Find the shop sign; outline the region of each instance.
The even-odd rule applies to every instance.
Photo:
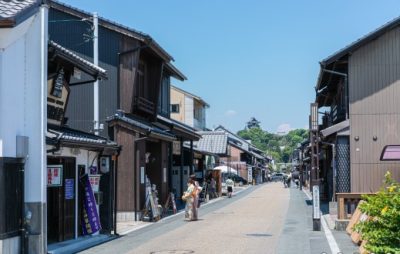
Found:
[[[176,155],[180,155],[181,153],[181,142],[179,141],[173,141],[173,154]]]
[[[101,226],[99,217],[98,212],[96,207],[96,203],[94,195],[89,179],[88,175],[86,174],[80,180],[84,187],[84,201],[82,221],[82,227],[83,235],[88,235],[93,234],[101,230]]]
[[[247,178],[248,183],[251,183],[253,179],[252,178],[252,167],[248,167],[248,180]]]
[[[58,187],[62,186],[62,180],[63,166],[61,165],[48,165],[47,168],[47,186],[50,187]]]
[[[65,199],[68,200],[74,199],[74,179],[65,179]]]
[[[64,116],[65,112],[70,90],[67,82],[65,76],[64,70],[61,68],[56,75],[49,79],[48,78],[47,108],[47,113],[48,123],[59,125],[63,124]]]

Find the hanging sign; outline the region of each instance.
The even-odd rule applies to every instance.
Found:
[[[85,174],[80,180],[82,185],[84,186],[84,201],[83,206],[82,227],[83,235],[88,235],[93,234],[97,232],[101,229],[100,221],[97,209],[96,208],[96,203],[92,188],[87,174]]]
[[[181,142],[179,141],[173,141],[173,154],[176,155],[180,155],[181,153]]]
[[[50,187],[58,187],[62,186],[62,178],[63,166],[61,165],[48,165],[47,168],[47,186]]]

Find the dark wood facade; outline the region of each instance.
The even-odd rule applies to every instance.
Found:
[[[184,76],[170,64],[172,57],[166,52],[149,36],[108,20],[99,18],[99,65],[108,71],[108,80],[100,82],[100,123],[110,127],[101,133],[118,143],[122,148],[118,161],[117,176],[117,212],[128,213],[142,210],[145,200],[145,184],[143,172],[148,176],[152,184],[157,184],[158,198],[162,202],[166,199],[168,192],[170,164],[169,153],[170,142],[174,140],[174,136],[164,132],[170,128],[163,129],[163,126],[154,127],[156,134],[150,135],[150,130],[157,121],[158,114],[169,118],[169,94],[170,78],[175,77],[184,81]],[[85,58],[91,59],[93,55],[92,43],[83,43],[83,34],[87,33],[88,24],[79,20],[83,18],[90,18],[91,14],[62,4],[52,2],[49,17],[49,29],[50,37],[57,42],[72,49]],[[93,90],[91,86],[79,86],[71,93],[70,104],[67,113],[69,125],[89,132],[93,130]],[[106,119],[115,115],[117,111],[122,111],[127,121],[109,121]],[[150,153],[150,160],[146,162],[146,153]],[[76,22],[63,22],[63,20],[76,20]],[[67,35],[62,30],[73,31]],[[131,120],[137,123],[132,125]]]

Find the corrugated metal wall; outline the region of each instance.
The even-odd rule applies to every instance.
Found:
[[[396,163],[382,162],[379,160],[381,152],[384,146],[390,144],[400,144],[400,33],[400,28],[396,28],[357,50],[349,57],[349,85],[350,107],[350,118],[351,134],[350,138],[351,160],[351,192],[368,192],[378,190],[382,184],[384,173],[388,170],[392,171],[394,176],[400,180],[400,162]],[[354,139],[358,136],[358,142]]]
[[[107,125],[105,122],[106,117],[114,114],[117,107],[117,70],[119,46],[120,35],[110,30],[104,28],[99,26],[99,66],[107,70],[108,80],[100,81],[99,86],[100,95],[99,99],[100,103],[100,123],[103,123],[105,128],[101,135],[107,137]],[[49,15],[49,38],[69,49],[88,60],[93,62],[93,43],[90,39],[85,42],[85,38],[91,35],[91,23],[79,21],[76,17],[50,8]],[[71,87],[71,92],[66,115],[69,119],[68,124],[70,127],[88,131],[93,130],[93,83]]]

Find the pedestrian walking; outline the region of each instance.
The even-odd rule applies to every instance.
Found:
[[[212,198],[216,198],[217,197],[216,188],[216,182],[214,178],[212,176],[210,184],[210,189]]]
[[[233,189],[234,185],[234,181],[230,178],[232,177],[228,177],[228,178],[225,183],[226,183],[228,195],[228,198],[231,198],[232,196]]]
[[[193,220],[193,206],[194,198],[195,192],[194,194],[195,189],[194,182],[192,178],[189,178],[188,181],[187,185],[188,187],[187,189],[184,193],[182,197],[182,200],[186,202],[185,211],[185,219],[190,221]]]
[[[190,177],[194,183],[193,199],[192,214],[192,220],[197,220],[198,218],[198,209],[200,206],[199,196],[202,190],[202,188],[196,180],[196,179],[195,175],[191,175]]]

